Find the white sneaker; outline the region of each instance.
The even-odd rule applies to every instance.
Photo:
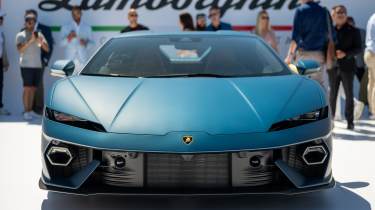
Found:
[[[32,111],[30,112],[29,112],[31,116],[37,118],[42,118],[40,117],[42,116],[37,113],[33,111]]]
[[[364,109],[365,105],[364,103],[360,101],[356,101],[354,111],[354,120],[360,120],[361,117]]]
[[[33,118],[31,114],[30,113],[32,112],[24,112],[23,115],[24,120],[29,121],[31,121]]]
[[[7,116],[11,114],[9,111],[4,108],[0,108],[0,115],[7,115]]]

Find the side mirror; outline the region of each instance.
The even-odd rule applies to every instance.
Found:
[[[50,70],[50,74],[53,76],[60,77],[64,77],[72,75],[74,71],[75,67],[75,65],[73,61],[67,60],[57,60],[52,66]]]
[[[321,68],[320,63],[314,60],[301,60],[296,64],[296,68],[298,69],[299,74],[304,75],[309,75],[320,72],[321,70]]]

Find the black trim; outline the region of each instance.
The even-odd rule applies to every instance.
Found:
[[[233,186],[233,179],[232,175],[233,171],[232,164],[232,157],[234,153],[229,153],[228,158],[228,168],[229,168],[228,172],[229,182],[228,182],[231,187]]]
[[[106,132],[105,128],[101,125],[101,124],[89,121],[70,121],[72,122],[66,121],[59,121],[56,119],[55,118],[53,112],[55,112],[55,111],[47,107],[46,106],[45,113],[45,117],[49,119],[50,120],[57,122],[75,127],[81,128],[94,131],[101,132]],[[67,115],[69,115],[70,114],[65,114]],[[66,113],[62,113],[64,114]]]
[[[328,118],[329,110],[328,106],[327,106],[323,108],[315,111],[320,111],[319,117],[314,119],[299,119],[297,120],[293,119],[289,119],[273,124],[269,130],[270,132],[279,131],[296,127],[311,123],[315,122]]]
[[[190,190],[184,189],[161,189],[139,188],[122,188],[103,185],[95,184],[97,185],[89,185],[89,183],[84,184],[80,189],[74,190],[50,186],[46,185],[40,178],[39,183],[39,187],[40,189],[52,191],[66,194],[85,195],[101,195],[99,194],[108,195],[139,195],[146,196],[144,195],[155,196],[202,196],[200,195],[211,196],[209,195],[216,196],[221,195],[223,196],[255,194],[282,194],[286,195],[306,193],[322,190],[329,189],[335,187],[336,182],[333,178],[330,183],[325,185],[314,187],[307,188],[303,189],[298,189],[294,187],[287,186],[283,187],[276,187],[270,186],[254,188],[238,188],[216,189],[194,189]]]

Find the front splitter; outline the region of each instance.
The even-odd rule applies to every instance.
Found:
[[[315,192],[318,191],[334,188],[336,184],[334,179],[328,184],[316,187],[307,188],[301,189],[294,188],[282,189],[273,188],[272,186],[257,188],[238,188],[216,189],[172,189],[138,188],[119,188],[102,185],[85,185],[80,188],[76,190],[62,188],[45,185],[40,178],[39,183],[40,189],[47,190],[52,192],[85,196],[102,195],[115,195],[138,196],[186,196],[190,197],[199,196],[230,196],[253,195],[292,195]]]

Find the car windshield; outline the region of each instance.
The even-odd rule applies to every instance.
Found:
[[[290,72],[278,57],[263,42],[256,38],[243,36],[208,36],[186,35],[174,35],[169,36],[151,36],[129,37],[115,38],[104,45],[82,71],[81,74],[87,75],[106,76],[139,77],[163,77],[203,76],[211,77],[243,77],[264,76],[281,75],[290,74]]]

